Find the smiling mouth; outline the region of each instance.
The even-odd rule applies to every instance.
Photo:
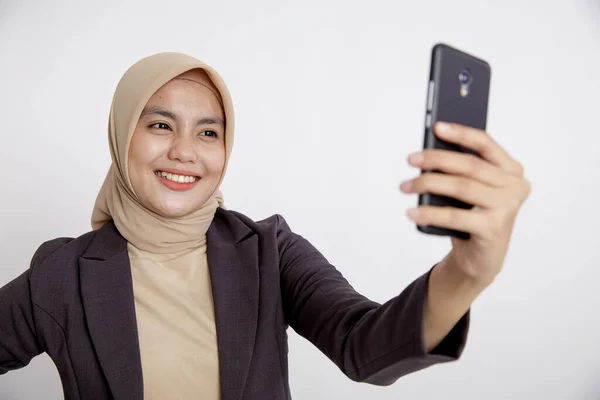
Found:
[[[200,177],[192,175],[183,175],[175,174],[158,170],[154,174],[164,179],[177,183],[193,183],[200,179]]]

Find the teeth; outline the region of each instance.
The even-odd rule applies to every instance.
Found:
[[[180,183],[192,183],[196,181],[196,177],[194,176],[187,176],[168,173],[161,171],[157,171],[155,175],[160,176],[169,180]]]

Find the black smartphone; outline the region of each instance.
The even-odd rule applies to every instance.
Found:
[[[432,48],[426,108],[424,143],[424,149],[439,149],[469,153],[479,156],[475,151],[442,140],[433,133],[433,126],[438,121],[442,121],[461,124],[482,130],[486,130],[491,74],[491,68],[488,62],[445,44],[439,43]],[[463,209],[472,209],[472,205],[450,197],[427,193],[419,195],[418,204],[445,207],[455,207]],[[424,226],[418,225],[417,229],[423,233],[469,239],[470,233],[433,226]],[[420,173],[441,172],[437,171],[424,170]]]

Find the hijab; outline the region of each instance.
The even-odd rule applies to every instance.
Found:
[[[128,69],[118,83],[111,105],[109,118],[108,135],[112,162],[96,200],[92,214],[91,223],[94,230],[98,229],[111,220],[127,241],[142,250],[154,253],[165,253],[176,252],[204,244],[206,233],[218,207],[224,207],[223,197],[219,187],[224,177],[233,143],[234,130],[233,106],[230,94],[221,76],[210,66],[188,55],[174,52],[167,52],[152,55],[139,60]],[[223,109],[225,118],[225,163],[221,177],[211,196],[201,208],[183,218],[165,218],[141,204],[132,186],[128,173],[128,161],[129,145],[142,110],[154,93],[164,85],[181,74],[199,68],[205,72],[205,79],[198,82],[211,90],[217,97]]]

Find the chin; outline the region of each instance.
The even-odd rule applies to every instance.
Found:
[[[188,205],[187,207],[159,207],[157,211],[161,216],[168,218],[180,218],[185,217],[197,210],[197,208],[190,209]]]
[[[196,190],[192,190],[185,192],[176,193],[170,192],[164,193],[164,190],[158,190],[154,192],[154,196],[150,199],[149,205],[152,210],[158,214],[166,218],[183,218],[199,210],[208,199],[202,191]],[[201,189],[198,185],[195,189]]]
[[[198,202],[198,198],[190,198],[186,196],[187,198],[168,199],[155,203],[153,207],[157,213],[167,218],[180,218],[188,216],[201,208],[204,202]]]

